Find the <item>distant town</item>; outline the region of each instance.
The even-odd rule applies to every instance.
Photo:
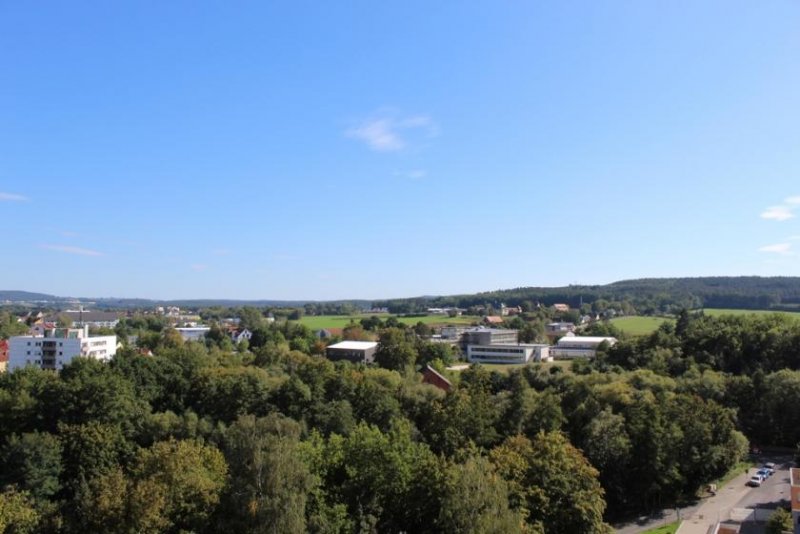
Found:
[[[800,314],[796,309],[800,285],[796,279],[731,278],[627,281],[600,287],[524,288],[472,295],[369,301],[269,303],[171,302],[39,299],[17,292],[0,309],[0,520],[15,526],[10,532],[255,532],[270,524],[279,532],[492,532],[593,533],[740,532],[767,524],[800,525],[800,472],[793,464],[800,453]]]

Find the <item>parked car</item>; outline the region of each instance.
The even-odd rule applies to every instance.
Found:
[[[772,473],[768,469],[764,468],[760,468],[756,473],[758,475],[762,477],[762,480],[766,480]]]
[[[758,475],[753,475],[746,483],[746,485],[752,487],[760,487],[762,484],[762,478]]]
[[[767,469],[768,469],[774,473],[774,471],[776,468],[776,464],[772,462],[766,462],[763,467]]]

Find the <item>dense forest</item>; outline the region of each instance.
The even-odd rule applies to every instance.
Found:
[[[471,532],[606,533],[614,520],[690,499],[701,485],[722,475],[747,453],[748,444],[794,446],[800,439],[800,324],[779,315],[715,318],[684,312],[648,337],[622,341],[590,361],[576,361],[569,370],[535,364],[498,374],[477,365],[450,376],[455,385],[448,393],[420,381],[419,367],[424,363],[439,368],[458,355],[421,337],[417,328],[382,324],[353,326],[355,334],[375,334],[382,340],[375,367],[330,361],[321,356],[325,346],[304,326],[287,322],[268,324],[252,313],[248,320],[255,333],[250,342],[235,346],[216,328],[204,344],[184,341],[159,320],[129,319],[122,326],[137,331],[146,348],[122,349],[110,364],[79,358],[58,374],[30,368],[0,375],[0,532],[317,532]]]

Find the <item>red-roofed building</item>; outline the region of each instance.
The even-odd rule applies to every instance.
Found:
[[[8,360],[9,360],[8,341],[6,340],[0,340],[0,372],[4,372],[7,370]]]
[[[487,324],[495,325],[504,323],[503,322],[503,318],[500,316],[486,316],[483,321]]]
[[[452,383],[445,377],[427,364],[423,372],[423,377],[422,382],[432,385],[446,392],[452,388]]]

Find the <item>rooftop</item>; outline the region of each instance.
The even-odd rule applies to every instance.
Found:
[[[329,346],[328,348],[336,349],[353,350],[364,350],[373,348],[378,346],[378,342],[358,341],[343,341]]]
[[[617,339],[613,337],[587,336],[566,336],[559,339],[558,343],[559,345],[578,344],[591,343],[595,343],[599,344],[605,341],[607,341],[612,344],[617,342]]]

